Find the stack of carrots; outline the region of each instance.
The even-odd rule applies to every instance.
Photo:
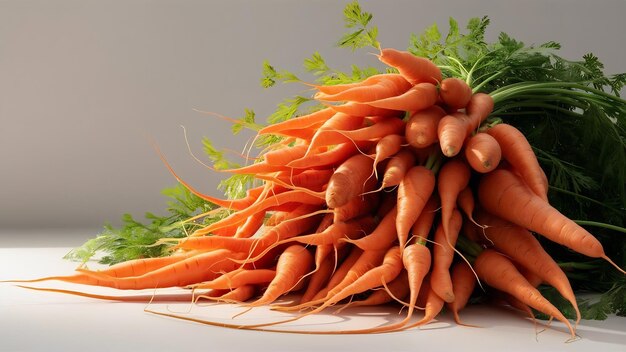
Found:
[[[235,324],[231,327],[268,330],[268,326],[292,321],[332,307],[379,305],[397,301],[409,307],[404,320],[388,325],[358,330],[323,332],[328,333],[358,333],[395,331],[429,323],[447,306],[460,324],[459,314],[479,285],[499,299],[532,315],[532,308],[564,323],[575,338],[575,326],[535,288],[541,283],[549,284],[574,306],[579,321],[581,317],[568,278],[535,237],[535,233],[590,257],[608,260],[598,239],[548,204],[548,181],[524,135],[510,124],[487,122],[494,105],[490,94],[474,93],[464,80],[443,77],[438,67],[427,59],[393,49],[382,49],[378,58],[396,72],[375,75],[354,84],[316,85],[314,98],[326,106],[321,110],[263,128],[259,133],[279,135],[284,139],[262,155],[262,161],[227,172],[253,174],[263,185],[249,190],[242,199],[217,199],[189,189],[202,198],[230,211],[228,216],[194,232],[184,239],[162,239],[173,244],[171,256],[123,262],[101,271],[79,269],[74,275],[43,278],[29,282],[55,279],[75,283],[126,289],[185,287],[203,293],[196,297],[239,304],[250,309],[263,305],[294,313],[293,318],[267,324]],[[286,293],[297,293],[298,301],[292,304],[276,304]],[[423,317],[412,318],[416,307],[424,308]]]

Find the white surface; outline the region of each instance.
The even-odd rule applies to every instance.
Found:
[[[127,1],[79,0],[0,0],[0,228],[99,227],[105,220],[118,224],[123,211],[140,217],[145,211],[164,212],[165,202],[159,191],[176,183],[153,151],[146,136],[152,135],[180,174],[200,190],[218,196],[217,184],[222,176],[208,171],[188,156],[180,125],[186,125],[193,149],[201,155],[201,136],[210,137],[217,146],[240,151],[251,134],[230,135],[230,123],[198,113],[192,109],[208,110],[235,117],[242,116],[245,107],[253,109],[262,123],[280,101],[295,94],[307,94],[299,84],[283,85],[264,91],[258,83],[265,58],[278,68],[293,71],[304,79],[313,79],[302,69],[302,61],[318,50],[332,68],[348,69],[350,63],[383,67],[374,56],[335,47],[335,43],[345,31],[341,13],[348,0],[135,0]],[[436,21],[445,32],[450,15],[464,25],[468,18],[488,15],[492,20],[486,36],[492,42],[502,30],[527,43],[561,42],[563,56],[574,60],[591,51],[605,63],[607,73],[625,72],[626,24],[626,0],[386,0],[360,0],[364,10],[373,13],[382,45],[403,49],[408,46],[410,32],[419,33]]]
[[[569,338],[562,324],[553,322],[552,327],[537,335],[532,323],[519,314],[508,309],[483,306],[472,306],[462,312],[463,321],[483,328],[457,327],[446,313],[435,322],[423,328],[393,333],[361,335],[306,335],[237,330],[210,326],[144,313],[145,303],[118,303],[55,293],[25,290],[8,283],[0,283],[0,352],[27,351],[272,351],[336,351],[350,349],[362,351],[501,351],[626,351],[626,318],[612,317],[605,321],[583,321],[578,328],[579,340],[571,343],[564,343]],[[68,275],[77,264],[60,259],[70,248],[0,248],[0,279],[32,278],[50,275]],[[322,314],[287,325],[287,329],[336,330],[380,325],[401,318],[394,309],[354,310],[341,315]],[[246,324],[256,323],[280,318],[276,313],[260,308],[232,320],[231,316],[242,310],[232,305],[192,306],[187,303],[153,303],[149,308],[162,312],[170,311],[191,317]],[[132,294],[105,289],[65,285],[52,281],[35,286],[81,289],[88,292],[111,294]],[[152,294],[152,289],[134,294]]]

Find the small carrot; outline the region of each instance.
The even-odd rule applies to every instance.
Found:
[[[468,122],[467,124],[468,116],[461,112],[457,112],[455,113],[449,114],[441,118],[438,124],[437,131],[438,140],[443,154],[448,157],[452,157],[458,154],[461,150],[464,142],[468,134]]]
[[[494,106],[493,98],[489,95],[484,93],[474,93],[470,99],[465,109],[468,117],[468,133],[472,132],[477,130],[478,126],[487,118],[492,111]]]
[[[375,151],[375,156],[373,166],[374,173],[376,174],[376,179],[378,179],[377,171],[377,167],[380,162],[394,155],[401,150],[402,146],[406,143],[404,136],[397,134],[390,134],[385,136],[378,140],[376,144]]]
[[[467,186],[458,194],[457,200],[457,204],[459,208],[463,211],[466,216],[472,223],[477,224],[473,216],[474,211],[475,207],[475,200],[472,188],[473,187]]]
[[[440,84],[439,93],[443,102],[452,109],[461,109],[466,107],[472,96],[472,90],[464,80],[454,77],[450,77],[442,80]]]
[[[500,145],[496,139],[490,135],[486,133],[479,132],[469,138],[465,145],[465,157],[472,168],[476,171],[482,173],[490,172],[496,168],[500,162],[502,154]]]
[[[486,283],[490,286],[499,290],[510,294],[525,304],[549,316],[554,317],[565,324],[569,330],[572,338],[576,337],[575,330],[563,314],[546,299],[542,295],[536,288],[529,284],[527,280],[519,273],[511,261],[501,254],[491,249],[485,249],[481,253],[475,260],[474,267],[478,276]]]
[[[410,117],[406,124],[405,135],[407,142],[412,146],[418,148],[423,148],[433,144],[438,140],[437,130],[439,122],[442,117],[446,115],[445,111],[437,105],[434,105],[428,108],[414,112]]]
[[[385,188],[399,185],[401,181],[404,177],[407,171],[414,165],[415,161],[415,156],[409,149],[403,149],[397,153],[397,154],[390,158],[385,170],[381,186],[381,188]]]

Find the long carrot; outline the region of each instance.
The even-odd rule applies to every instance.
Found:
[[[367,102],[365,103],[377,108],[381,108],[393,110],[406,111],[417,111],[425,109],[434,105],[437,101],[437,90],[436,86],[430,83],[425,82],[423,83],[418,83],[400,95],[392,96]]]
[[[605,254],[602,244],[589,232],[561,213],[540,197],[535,194],[516,174],[504,169],[499,169],[482,176],[479,186],[478,195],[481,204],[486,211],[539,234],[576,252],[595,258],[602,258],[609,262],[621,272],[626,274],[624,270],[618,266]]]
[[[542,295],[536,288],[529,284],[527,280],[520,274],[511,261],[501,254],[491,249],[485,249],[476,259],[474,265],[477,275],[486,283],[490,286],[502,291],[510,294],[524,303],[537,310],[557,319],[565,324],[569,330],[572,338],[576,337],[575,330],[563,314],[546,299]]]
[[[454,210],[450,219],[448,232],[444,233],[441,223],[435,234],[434,241],[439,244],[433,247],[433,262],[430,281],[432,289],[445,301],[449,303],[455,300],[452,283],[449,270],[454,257],[455,252],[453,249],[456,243],[457,238],[462,225],[462,217],[458,210]]]

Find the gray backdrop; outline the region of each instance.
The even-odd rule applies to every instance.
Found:
[[[159,190],[176,184],[149,144],[154,139],[182,177],[206,193],[219,196],[216,186],[222,176],[205,169],[189,156],[180,125],[187,127],[191,147],[201,155],[200,138],[207,136],[220,146],[240,151],[252,134],[245,133],[232,137],[229,123],[193,110],[208,110],[235,117],[242,115],[244,108],[253,108],[261,122],[283,98],[305,91],[303,86],[295,84],[264,90],[259,87],[262,60],[267,59],[277,67],[303,74],[302,60],[318,49],[331,66],[346,69],[350,63],[379,65],[374,56],[333,47],[343,30],[342,10],[347,1],[240,0],[236,1],[170,1],[0,0],[0,230],[79,228],[97,229],[106,221],[117,225],[124,211],[140,216],[146,211],[162,213],[166,203]],[[445,28],[450,15],[463,23],[470,17],[488,15],[492,18],[487,38],[492,41],[501,30],[530,44],[553,40],[562,43],[564,57],[579,58],[589,50],[602,58],[609,73],[625,72],[624,56],[626,44],[626,0],[442,1],[360,1],[365,10],[373,12],[383,46],[407,48],[409,34],[436,22]],[[94,233],[76,232],[88,237]]]

